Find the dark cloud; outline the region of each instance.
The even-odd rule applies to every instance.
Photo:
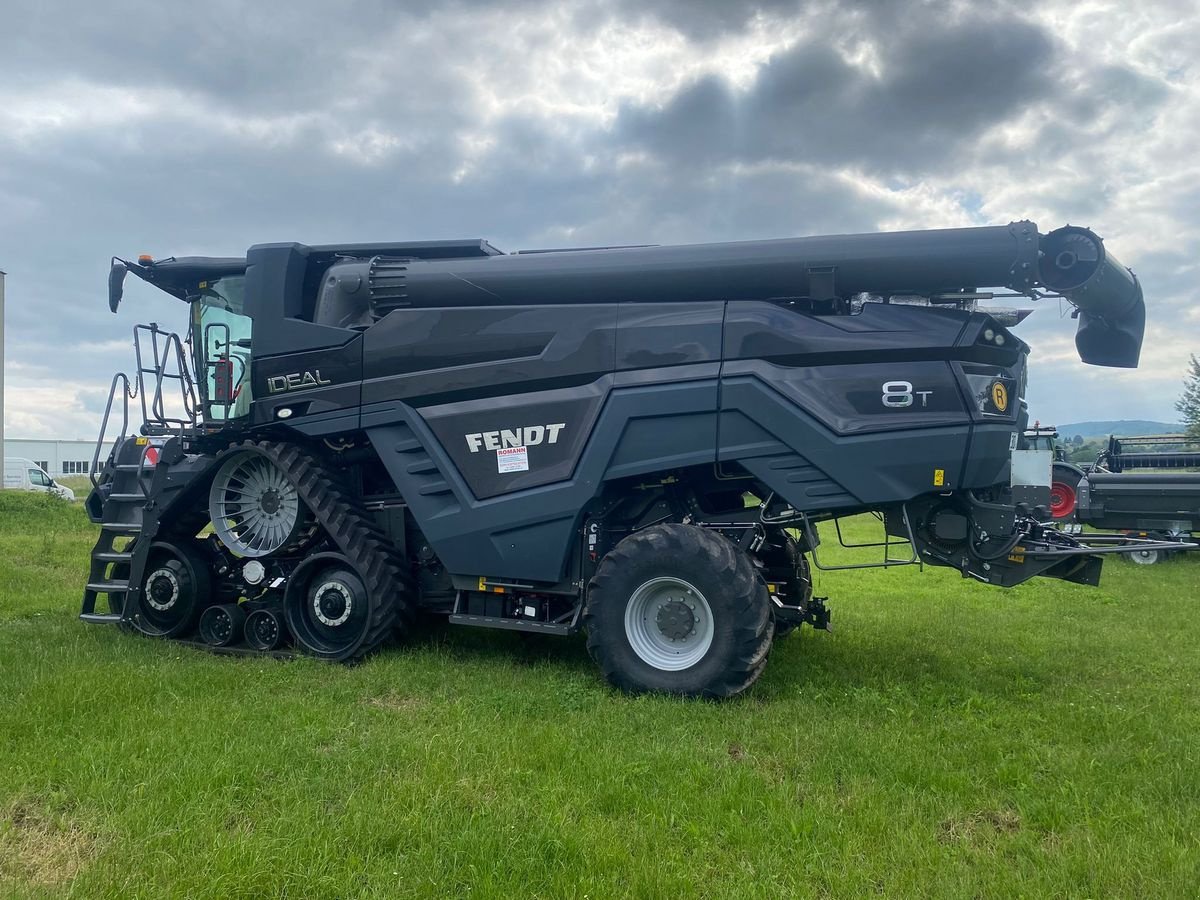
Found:
[[[113,369],[130,364],[126,345],[134,320],[181,326],[183,306],[140,284],[131,284],[121,317],[108,314],[102,293],[112,253],[239,255],[255,242],[487,237],[505,249],[576,244],[719,240],[1000,221],[1032,214],[1048,226],[1083,219],[1107,235],[1123,261],[1136,265],[1151,296],[1152,326],[1166,373],[1186,334],[1200,230],[1195,162],[1197,76],[1186,30],[1169,19],[1080,25],[1063,3],[1051,27],[1017,6],[880,0],[868,3],[587,0],[569,5],[536,0],[431,4],[362,0],[333,5],[298,0],[285,8],[223,1],[185,7],[127,0],[99,6],[81,1],[39,4],[7,17],[0,41],[0,268],[8,270],[9,415],[86,432]],[[1056,355],[1073,328],[1044,309],[1025,328],[1058,376],[1091,387],[1099,377]],[[20,385],[57,390],[62,409],[21,409]],[[764,42],[775,48],[756,64],[739,57]],[[1050,404],[1069,392],[1043,391]]]
[[[617,138],[685,163],[707,164],[715,160],[799,160],[833,165],[844,163],[911,173],[944,166],[947,158],[1024,105],[1054,100],[1058,88],[1051,63],[1055,43],[1045,30],[1029,23],[1007,19],[947,23],[936,20],[909,22],[900,33],[873,35],[878,73],[866,65],[854,65],[819,35],[773,57],[763,66],[750,89],[738,91],[719,75],[706,76],[660,106],[626,104],[617,125]]]

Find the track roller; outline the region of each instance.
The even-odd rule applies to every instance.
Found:
[[[254,650],[265,652],[277,650],[286,642],[288,634],[287,625],[281,612],[274,609],[261,608],[252,612],[247,616],[244,627],[244,634],[247,645]]]
[[[199,631],[201,639],[210,646],[223,647],[230,646],[240,640],[243,634],[243,629],[247,616],[237,603],[209,607],[202,615],[199,622]]]

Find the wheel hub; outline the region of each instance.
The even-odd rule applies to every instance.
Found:
[[[661,576],[646,581],[633,592],[625,609],[625,630],[631,649],[647,664],[662,671],[681,671],[699,663],[707,654],[716,633],[712,610],[703,594],[692,584],[673,576]]]
[[[279,492],[273,488],[263,493],[260,503],[261,508],[263,512],[269,515],[275,515],[279,512],[281,505],[281,500]]]
[[[657,612],[656,622],[660,632],[672,641],[678,641],[686,639],[695,629],[697,619],[693,611],[682,599],[673,599],[661,606]]]
[[[179,596],[179,585],[177,577],[171,570],[164,568],[151,573],[148,579],[147,599],[151,607],[159,611],[166,611],[174,605]]]
[[[232,634],[232,622],[230,617],[226,613],[222,613],[213,617],[212,633],[221,640],[227,640]]]
[[[278,625],[275,619],[269,616],[261,616],[254,622],[255,633],[259,640],[264,644],[268,645],[273,644],[278,637],[279,633]]]
[[[354,605],[348,589],[343,585],[337,582],[328,582],[319,586],[314,593],[313,605],[315,614],[320,622],[327,626],[334,627],[344,624],[350,617]]]

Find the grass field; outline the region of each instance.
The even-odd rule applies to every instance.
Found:
[[[617,897],[946,896],[1196,897],[1200,885],[1200,553],[1146,569],[1113,559],[1098,590],[1042,580],[1003,593],[938,570],[822,574],[817,593],[830,595],[835,633],[799,632],[777,644],[764,678],[740,701],[712,703],[617,695],[598,678],[579,638],[526,646],[514,634],[432,628],[356,667],[222,658],[79,623],[75,617],[93,531],[79,507],[0,492],[0,896],[157,897]]]

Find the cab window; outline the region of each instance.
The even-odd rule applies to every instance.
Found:
[[[252,321],[244,312],[244,275],[234,275],[202,282],[199,287],[199,299],[192,304],[192,337],[206,421],[218,421],[239,418],[248,414],[251,400],[250,373]]]

